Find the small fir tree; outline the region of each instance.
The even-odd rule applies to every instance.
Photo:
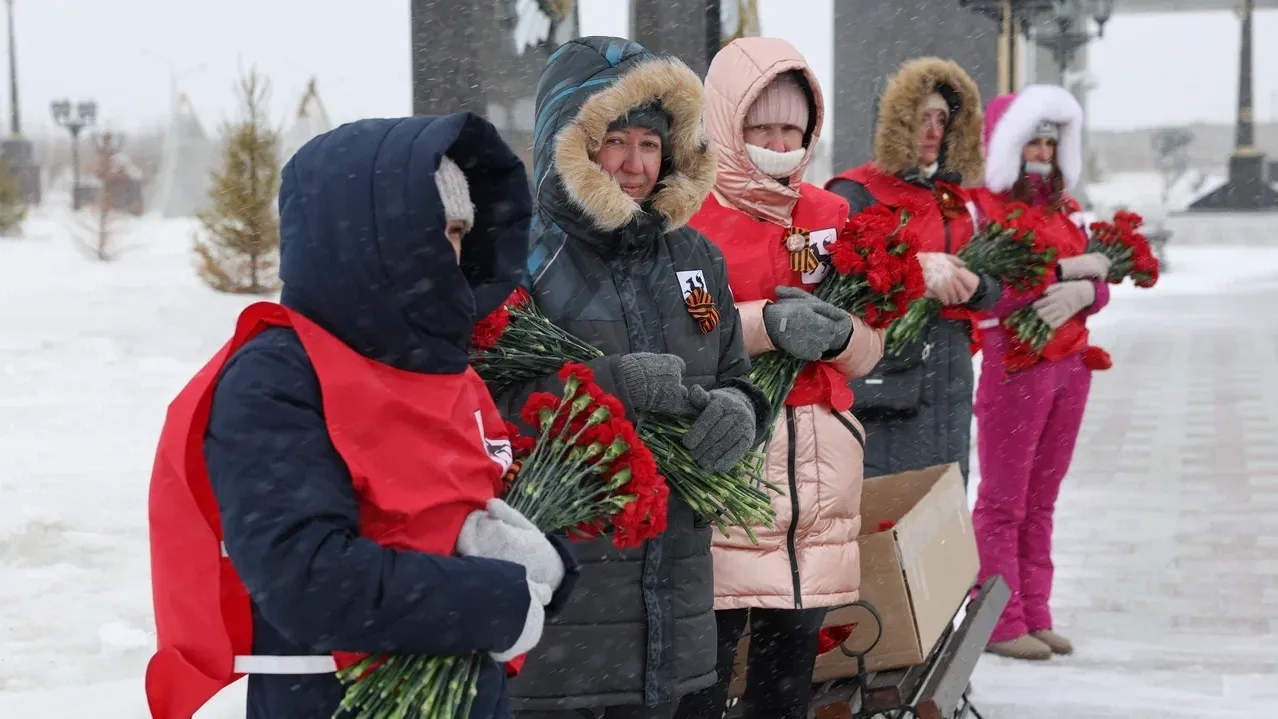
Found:
[[[110,131],[103,131],[92,136],[89,175],[92,180],[91,193],[87,193],[85,188],[81,187],[78,192],[89,195],[81,209],[76,213],[71,233],[79,248],[89,257],[104,262],[116,259],[122,250],[120,243],[120,214],[117,210],[121,176],[120,156],[123,145],[123,136]]]
[[[23,198],[19,181],[8,162],[0,156],[0,236],[16,236],[20,234],[22,225],[26,217],[27,207]]]
[[[205,231],[196,237],[195,249],[200,277],[217,291],[241,294],[266,294],[278,288],[279,225],[273,207],[277,197],[280,171],[277,150],[278,136],[267,121],[266,108],[269,92],[269,83],[253,69],[240,80],[242,118],[223,127],[224,146],[222,167],[213,173],[210,193],[211,209],[196,214]]]

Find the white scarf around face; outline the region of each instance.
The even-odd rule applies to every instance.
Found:
[[[788,177],[802,164],[807,152],[806,147],[787,152],[777,152],[763,147],[747,144],[746,148],[749,158],[758,169],[770,177],[779,179]]]
[[[1031,161],[1024,161],[1025,172],[1030,175],[1046,178],[1050,176],[1053,170],[1053,163],[1046,163]]]

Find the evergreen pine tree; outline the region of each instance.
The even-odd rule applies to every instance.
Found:
[[[26,218],[27,207],[22,196],[21,189],[18,179],[8,163],[4,158],[0,157],[0,236],[12,236],[20,234],[22,224]]]
[[[266,294],[278,288],[279,225],[273,208],[278,192],[280,170],[277,152],[278,137],[265,116],[269,91],[268,82],[253,69],[239,81],[243,116],[237,121],[223,126],[224,145],[222,167],[213,173],[210,191],[210,209],[197,215],[205,230],[197,237],[195,249],[200,277],[217,291],[242,294]]]

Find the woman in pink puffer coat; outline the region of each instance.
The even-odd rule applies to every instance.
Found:
[[[818,634],[828,608],[857,601],[860,576],[858,545],[865,431],[849,411],[853,399],[846,381],[869,372],[882,356],[882,333],[810,294],[828,269],[812,255],[797,263],[787,239],[799,238],[819,256],[846,223],[849,205],[839,196],[801,181],[820,132],[824,104],[817,81],[801,54],[783,39],[745,38],[734,41],[716,55],[706,79],[707,123],[717,154],[717,183],[691,223],[724,253],[749,355],[781,351],[808,361],[783,409],[766,447],[766,476],[782,493],[772,500],[778,516],[773,528],[755,527],[757,546],[739,528],[726,537],[716,534],[713,549],[717,621],[719,634],[718,684],[683,699],[678,717],[718,717],[724,709],[738,640],[749,622],[751,633],[744,711],[746,719],[804,719],[807,715]]]

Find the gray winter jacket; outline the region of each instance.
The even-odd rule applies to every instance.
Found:
[[[741,378],[750,368],[721,253],[700,234],[685,226],[714,183],[714,161],[701,128],[702,89],[697,76],[676,60],[656,59],[636,43],[614,38],[576,38],[552,55],[538,88],[535,158],[536,208],[528,273],[534,300],[553,322],[606,353],[593,367],[599,384],[628,403],[617,364],[621,355],[634,352],[673,353],[686,360],[686,383],[711,387],[734,383],[763,404],[757,416],[766,417],[766,399]],[[525,711],[668,703],[715,682],[716,641],[710,527],[672,494],[666,533],[640,548],[620,551],[605,538],[575,544],[582,572],[570,605],[546,626],[543,638],[511,685],[512,709]],[[653,198],[640,209],[590,158],[612,120],[655,97],[672,117],[663,175]],[[689,283],[710,293],[720,315],[717,326],[703,333],[684,302]],[[560,391],[557,378],[496,391],[502,410],[513,416],[531,391]]]

